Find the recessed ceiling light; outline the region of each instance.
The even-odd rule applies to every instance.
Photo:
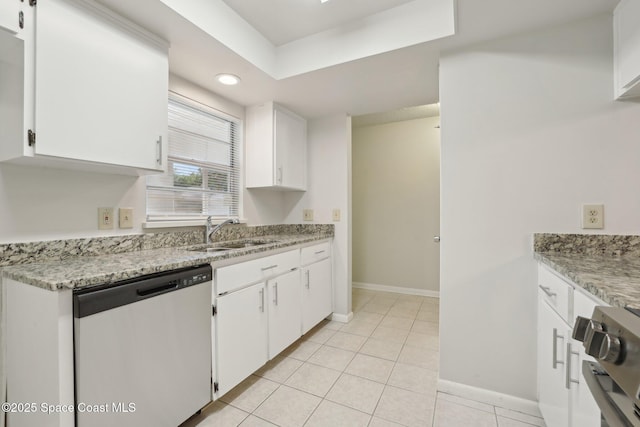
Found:
[[[235,85],[239,83],[241,79],[237,76],[232,74],[218,74],[217,76],[216,74],[216,79],[221,83],[225,85]]]
[[[320,0],[321,3],[325,3],[329,1],[330,0]]]

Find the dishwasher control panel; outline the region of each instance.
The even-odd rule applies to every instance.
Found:
[[[211,266],[207,265],[191,267],[146,275],[119,282],[92,287],[76,289],[73,296],[74,310],[74,317],[81,318],[115,308],[162,295],[192,286],[212,281],[213,274]]]

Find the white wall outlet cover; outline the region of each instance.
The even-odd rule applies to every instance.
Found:
[[[113,220],[114,213],[114,209],[109,207],[98,208],[98,229],[103,230],[114,229],[114,218]]]
[[[119,227],[122,229],[126,229],[133,228],[133,208],[120,208],[119,211]]]
[[[313,221],[313,218],[314,214],[313,209],[304,209],[303,212],[303,217],[304,221]]]
[[[341,212],[339,208],[335,208],[332,212],[332,217],[333,221],[337,222],[341,220]]]
[[[582,206],[582,229],[604,229],[604,204],[586,204]]]

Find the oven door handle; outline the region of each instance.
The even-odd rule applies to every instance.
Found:
[[[608,396],[598,379],[598,378],[604,375],[602,374],[597,373],[593,367],[596,365],[592,362],[584,360],[582,366],[582,372],[586,383],[592,395],[609,427],[633,427],[633,426],[613,403]],[[608,376],[606,373],[604,376]]]

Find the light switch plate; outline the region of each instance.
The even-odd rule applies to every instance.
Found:
[[[124,229],[128,229],[133,228],[133,208],[119,208],[119,228]]]
[[[334,222],[336,222],[340,221],[341,217],[341,212],[339,208],[335,208],[332,212],[332,218]]]
[[[582,229],[604,229],[604,204],[590,204],[588,205],[582,205]]]
[[[98,229],[103,230],[114,229],[114,221],[113,217],[114,213],[114,209],[109,207],[98,208]]]

